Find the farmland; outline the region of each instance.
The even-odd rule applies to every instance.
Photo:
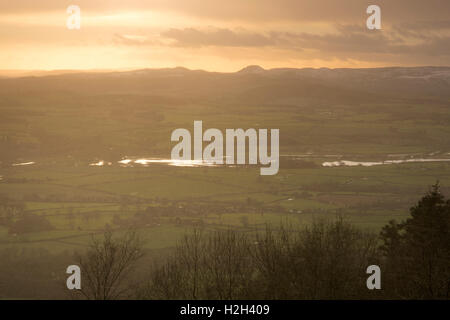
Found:
[[[365,167],[347,167],[303,169],[282,169],[275,177],[260,177],[257,168],[187,168],[158,165],[145,167],[66,167],[37,165],[11,168],[2,171],[4,177],[0,184],[0,193],[12,201],[24,202],[24,213],[43,217],[49,221],[53,228],[47,231],[16,234],[10,234],[5,226],[0,229],[0,242],[2,246],[18,245],[28,247],[38,246],[56,250],[80,249],[87,245],[92,234],[100,234],[106,228],[124,230],[128,227],[138,227],[147,241],[149,248],[165,248],[173,246],[182,235],[193,228],[219,229],[232,228],[247,231],[263,228],[266,223],[276,225],[281,224],[309,223],[314,219],[327,218],[342,215],[355,224],[375,231],[392,219],[401,219],[407,217],[408,209],[427,188],[438,179],[444,187],[450,184],[450,163],[428,163]]]
[[[400,161],[423,159],[450,159],[450,118],[448,80],[448,68],[401,68],[322,70],[268,70],[257,74],[247,71],[224,74],[175,68],[169,69],[31,77],[0,80],[0,189],[1,205],[0,248],[43,249],[56,253],[84,250],[92,239],[108,229],[120,232],[137,227],[149,250],[169,250],[183,235],[196,228],[208,230],[230,229],[247,232],[264,229],[266,224],[279,225],[307,224],[314,220],[342,216],[356,225],[376,232],[391,219],[403,220],[408,215],[409,209],[430,186],[439,180],[444,193],[450,194],[450,162],[420,162],[382,165],[324,167],[323,162],[350,161]],[[192,130],[194,120],[202,120],[206,128],[276,128],[280,130],[280,172],[273,176],[260,176],[258,166],[177,167],[163,164],[122,165],[118,162],[127,157],[154,157],[167,159],[174,144],[170,141],[171,132],[178,127]]]

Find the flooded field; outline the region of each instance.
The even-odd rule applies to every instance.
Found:
[[[399,164],[407,163],[428,162],[446,162],[450,161],[450,159],[408,159],[406,160],[390,160],[373,162],[367,161],[352,161],[344,160],[329,162],[323,162],[322,165],[324,167],[328,167],[349,166],[361,166],[368,167],[380,165]]]

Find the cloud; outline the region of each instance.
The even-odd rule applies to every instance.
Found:
[[[235,47],[257,47],[272,46],[276,45],[277,40],[275,36],[267,36],[263,34],[244,32],[236,32],[228,29],[220,28],[203,31],[192,28],[188,28],[184,29],[171,29],[161,34],[161,35],[174,41],[174,45],[184,47],[218,46]]]
[[[49,49],[42,46],[57,48],[62,53],[66,47],[68,57],[72,47],[93,46],[107,50],[122,50],[132,55],[145,56],[156,51],[161,54],[165,63],[180,65],[198,58],[208,57],[209,61],[235,61],[244,55],[255,64],[268,59],[287,65],[300,65],[305,61],[319,60],[335,65],[355,61],[361,65],[433,65],[450,65],[450,23],[448,16],[450,1],[427,0],[376,0],[382,11],[382,30],[368,30],[365,26],[367,16],[365,8],[372,2],[357,0],[212,0],[208,1],[200,0],[76,0],[82,11],[82,29],[72,33],[65,28],[66,8],[71,2],[56,0],[22,0],[18,1],[0,1],[0,38],[3,51],[29,52]],[[51,53],[47,59],[53,60]],[[65,55],[59,55],[61,61]],[[16,58],[7,58],[14,62]]]
[[[449,64],[450,50],[450,36],[446,35],[446,31],[450,31],[450,25],[447,30],[445,24],[436,24],[435,28],[429,27],[421,31],[415,30],[413,35],[403,32],[399,32],[397,28],[380,31],[372,31],[358,25],[336,25],[335,32],[322,34],[306,33],[297,33],[273,31],[262,33],[249,32],[242,29],[238,31],[223,28],[203,30],[191,28],[183,29],[171,29],[162,33],[160,37],[169,39],[172,46],[185,47],[263,47],[291,51],[291,55],[304,59],[312,59],[317,58],[330,60],[335,58],[345,60],[351,59],[367,61],[380,61],[392,59],[396,61],[408,61],[427,64],[430,58],[446,57],[445,63]],[[441,33],[429,33],[430,29],[439,29]]]
[[[124,34],[115,33],[113,37],[113,42],[116,44],[136,46],[158,45],[162,43],[155,40],[149,39],[149,37],[140,35],[136,35]]]
[[[337,27],[337,32],[332,34],[320,34],[322,35],[304,33],[292,35],[292,41],[302,48],[314,50],[318,56],[324,58],[327,56],[342,59],[353,59],[369,61],[378,60],[386,60],[394,58],[397,61],[414,61],[419,64],[426,64],[434,59],[445,56],[446,60],[441,62],[449,63],[450,51],[450,35],[446,32],[442,33],[431,33],[426,29],[421,30],[417,29],[413,34],[406,32],[400,31],[396,28],[382,31],[370,31],[355,25],[341,25]],[[443,30],[450,31],[450,28]]]
[[[216,19],[225,20],[268,21],[273,20],[347,22],[354,22],[366,18],[365,8],[373,2],[358,0],[242,0],[156,0],[95,0],[77,0],[76,4],[80,6],[82,10],[104,13],[115,11],[140,11],[144,10],[159,11],[169,11],[191,16],[212,20]],[[448,12],[450,12],[450,1],[434,0],[377,0],[376,4],[381,7],[383,18],[390,23],[403,21],[436,20],[448,20]],[[59,0],[22,0],[18,1],[0,1],[0,14],[12,13],[53,11],[64,12],[66,7],[72,3]]]

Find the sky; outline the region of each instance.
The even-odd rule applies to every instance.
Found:
[[[259,65],[267,69],[281,67],[301,68],[306,67],[351,68],[393,66],[450,66],[450,1],[446,0],[210,0],[19,0],[0,0],[0,70],[115,69],[120,70],[146,68],[184,67],[211,71],[234,72],[248,65]],[[369,30],[366,26],[367,15],[366,10],[371,3],[381,7],[381,30]],[[81,29],[69,30],[66,25],[69,15],[66,11],[69,5],[78,5],[81,10]]]

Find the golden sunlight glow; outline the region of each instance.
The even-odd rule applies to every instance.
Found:
[[[117,69],[154,68],[183,66],[187,68],[231,72],[252,64],[260,65],[265,68],[284,67],[375,67],[393,65],[417,65],[422,60],[429,64],[442,64],[437,55],[403,55],[410,50],[395,48],[394,52],[379,47],[381,42],[390,47],[398,39],[420,48],[423,37],[413,36],[406,42],[403,34],[390,33],[390,23],[383,22],[383,32],[368,33],[365,27],[365,11],[361,16],[360,23],[355,25],[353,20],[346,23],[337,23],[334,18],[328,20],[319,15],[314,19],[258,19],[238,17],[216,17],[221,12],[214,11],[215,15],[195,16],[192,11],[155,9],[151,11],[147,5],[143,10],[131,9],[126,10],[120,9],[105,11],[81,10],[81,30],[70,30],[65,26],[69,16],[64,7],[60,10],[31,12],[0,12],[0,70],[30,69],[35,70],[62,69]],[[450,29],[437,28],[427,33],[437,38],[450,35]],[[381,48],[379,53],[373,53],[369,46],[372,40],[374,44],[373,49]]]

